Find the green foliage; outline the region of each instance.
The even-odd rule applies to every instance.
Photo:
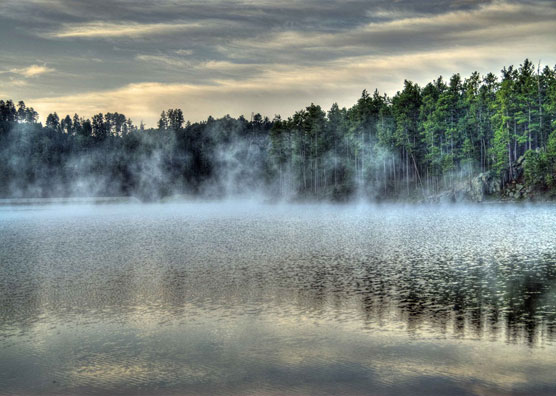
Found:
[[[92,119],[48,114],[45,127],[38,123],[38,114],[22,102],[0,101],[0,195],[69,195],[75,180],[89,179],[100,184],[95,194],[134,194],[155,197],[177,192],[216,194],[261,188],[276,196],[340,200],[359,195],[376,199],[420,196],[454,188],[476,173],[494,171],[507,183],[521,176],[519,157],[525,156],[523,173],[526,184],[536,188],[556,188],[556,70],[545,66],[542,70],[526,59],[518,68],[503,68],[500,80],[492,73],[482,76],[476,72],[464,79],[456,73],[446,81],[440,77],[422,87],[406,80],[401,91],[390,97],[375,90],[372,95],[365,89],[353,107],[341,108],[335,103],[326,113],[319,105],[311,104],[285,119],[277,115],[272,121],[254,113],[249,121],[242,116],[236,119],[229,116],[198,123],[186,122],[182,109],[168,109],[162,112],[156,129],[135,126],[126,116],[117,112],[93,115]]]
[[[524,177],[527,184],[531,186],[545,188],[546,186],[548,171],[549,167],[549,163],[547,159],[546,153],[532,150],[528,150],[525,154],[524,171]]]

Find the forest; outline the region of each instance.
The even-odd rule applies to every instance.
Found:
[[[134,196],[144,200],[155,200],[174,195],[213,197],[260,194],[274,199],[338,201],[359,198],[374,200],[419,200],[445,191],[480,174],[497,176],[501,187],[516,180],[549,196],[556,191],[556,68],[537,66],[527,59],[518,67],[505,67],[499,75],[473,73],[465,79],[456,73],[447,80],[440,77],[422,87],[408,80],[394,96],[364,90],[353,107],[343,108],[334,103],[328,111],[313,103],[284,120],[278,114],[271,119],[260,115],[214,118],[192,123],[184,119],[188,110],[170,109],[163,111],[156,128],[147,128],[116,112],[96,115],[89,119],[74,115],[49,114],[44,125],[39,120],[37,112],[22,101],[0,100],[0,198],[100,196]]]

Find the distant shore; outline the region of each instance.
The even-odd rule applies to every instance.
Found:
[[[469,204],[501,204],[524,203],[552,203],[556,202],[555,198],[547,194],[542,195],[526,196],[515,198],[497,194],[486,196],[481,200],[475,200],[468,197],[459,197],[452,191],[447,191],[443,193],[421,199],[407,198],[403,199],[399,198],[360,201],[354,200],[333,201],[308,199],[277,200],[260,198],[260,202],[267,204],[283,203],[298,204],[321,204],[325,203],[347,205],[354,203],[383,204],[413,204],[420,205]],[[243,196],[229,197],[208,197],[189,195],[175,195],[153,200],[143,200],[134,196],[93,197],[52,197],[0,198],[0,207],[47,205],[65,205],[130,204],[196,202],[222,202],[228,199],[242,200],[251,200],[256,198]]]

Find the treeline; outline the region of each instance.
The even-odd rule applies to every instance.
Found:
[[[418,198],[448,190],[480,173],[489,172],[498,176],[503,184],[517,179],[539,190],[556,190],[556,68],[539,68],[526,59],[519,68],[505,67],[498,77],[492,73],[482,76],[475,72],[464,79],[457,73],[446,82],[441,76],[423,87],[406,80],[403,89],[391,97],[377,92],[370,94],[365,90],[355,105],[347,109],[334,104],[327,112],[314,103],[285,120],[276,115],[272,121],[258,114],[235,119],[229,116],[197,123],[186,122],[182,109],[170,109],[162,113],[156,129],[147,129],[118,113],[98,114],[89,119],[68,115],[61,119],[56,113],[48,115],[45,126],[37,122],[37,113],[22,102],[0,101],[0,196],[135,195],[153,200],[170,194],[183,193],[217,196],[263,192],[275,197],[343,200],[357,195],[374,199]],[[523,173],[517,163],[526,165]]]
[[[157,129],[146,129],[142,124],[138,126],[120,113],[98,114],[87,120],[77,115],[61,118],[55,113],[49,114],[44,126],[38,122],[37,113],[22,102],[16,105],[10,100],[0,102],[0,197],[130,196],[149,200],[175,194],[190,194],[221,197],[227,194],[248,193],[255,190],[262,191],[272,184],[269,158],[267,154],[269,131],[273,123],[257,114],[248,122],[243,116],[236,119],[227,116],[217,120],[210,117],[205,122],[184,124],[182,110],[169,110],[170,122]],[[177,114],[182,118],[176,125]]]

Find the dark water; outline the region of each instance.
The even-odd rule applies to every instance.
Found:
[[[556,395],[556,206],[395,207],[280,206],[232,203],[228,204],[100,205],[0,207],[0,394],[86,394],[321,395]]]

